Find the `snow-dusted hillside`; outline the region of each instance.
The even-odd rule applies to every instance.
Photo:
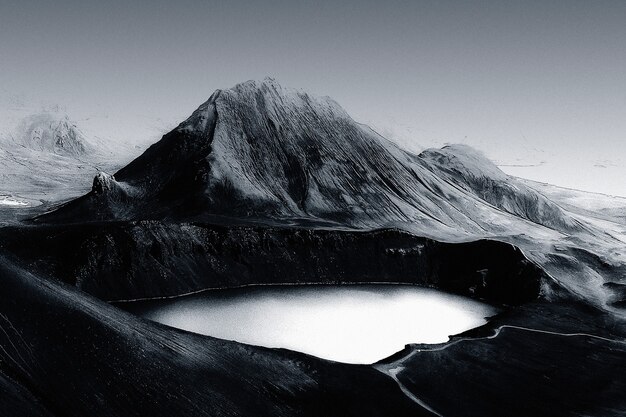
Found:
[[[60,112],[40,112],[32,114],[27,114],[17,121],[14,127],[0,137],[0,194],[12,197],[13,201],[25,201],[30,202],[40,200],[53,201],[78,195],[88,189],[89,185],[86,176],[92,176],[100,170],[115,167],[116,154],[84,134],[80,127],[65,114]]]
[[[141,119],[120,123],[106,116],[80,116],[74,119],[66,109],[60,106],[37,106],[7,95],[0,98],[0,208],[18,208],[36,205],[43,201],[53,202],[77,196],[89,190],[92,177],[98,172],[115,170],[127,163],[147,147],[146,141],[155,138],[160,128],[148,120]]]

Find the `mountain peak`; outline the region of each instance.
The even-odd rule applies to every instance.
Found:
[[[275,125],[278,120],[287,118],[301,111],[312,111],[320,117],[329,117],[347,119],[351,119],[345,110],[334,100],[327,96],[318,96],[310,94],[302,90],[284,87],[276,79],[269,77],[259,80],[250,80],[240,83],[229,89],[218,89],[211,95],[209,99],[197,108],[192,115],[177,127],[177,131],[189,133],[196,132],[203,133],[210,127],[220,107],[224,109],[229,108],[246,108],[246,111],[267,115],[270,121]]]
[[[209,99],[197,108],[192,114],[192,115],[179,125],[176,129],[177,131],[189,133],[198,132],[202,133],[206,131],[207,127],[211,125],[214,122],[215,102],[222,91],[218,89],[211,95]]]

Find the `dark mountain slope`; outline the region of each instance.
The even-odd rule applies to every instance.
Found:
[[[186,416],[417,416],[428,414],[399,391],[391,379],[370,367],[339,364],[296,353],[248,346],[180,331],[140,319],[72,288],[42,280],[18,268],[0,256],[0,275],[3,281],[0,296],[0,387],[4,387],[0,400],[0,411],[21,411],[20,416]],[[18,414],[1,413],[3,417],[14,417]],[[34,395],[38,402],[29,404]]]

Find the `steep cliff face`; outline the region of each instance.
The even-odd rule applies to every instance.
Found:
[[[225,288],[259,284],[345,284],[380,282],[412,284],[435,288],[503,305],[518,305],[541,297],[555,299],[559,295],[548,276],[536,265],[527,260],[518,248],[505,243],[485,240],[462,243],[443,243],[395,230],[367,232],[251,226],[221,226],[205,224],[168,224],[156,221],[83,225],[43,226],[36,228],[15,227],[0,229],[0,249],[16,254],[36,272],[51,275],[103,300],[122,300],[174,296],[212,288]]]

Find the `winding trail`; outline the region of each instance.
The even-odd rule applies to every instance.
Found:
[[[397,366],[397,367],[385,370],[386,372],[397,384],[403,393],[410,399],[419,405],[423,408],[435,415],[441,417],[445,417],[436,411],[423,401],[417,397],[402,384],[397,377],[397,374],[405,368],[402,366]],[[377,368],[380,372],[382,370]]]
[[[512,329],[537,333],[566,337],[585,337],[616,344],[626,345],[626,340],[612,339],[596,335],[585,333],[563,333],[537,329],[513,325],[502,325],[495,329],[494,334],[489,336],[473,338],[461,338],[434,348],[428,349],[416,349],[407,355],[393,362],[387,364],[383,363],[373,365],[375,369],[391,377],[397,384],[403,393],[410,399],[434,415],[441,417],[445,417],[438,412],[410,391],[398,378],[398,374],[406,368],[402,364],[417,354],[423,352],[428,352],[441,351],[462,342],[480,340],[493,339],[499,336],[504,329]]]

